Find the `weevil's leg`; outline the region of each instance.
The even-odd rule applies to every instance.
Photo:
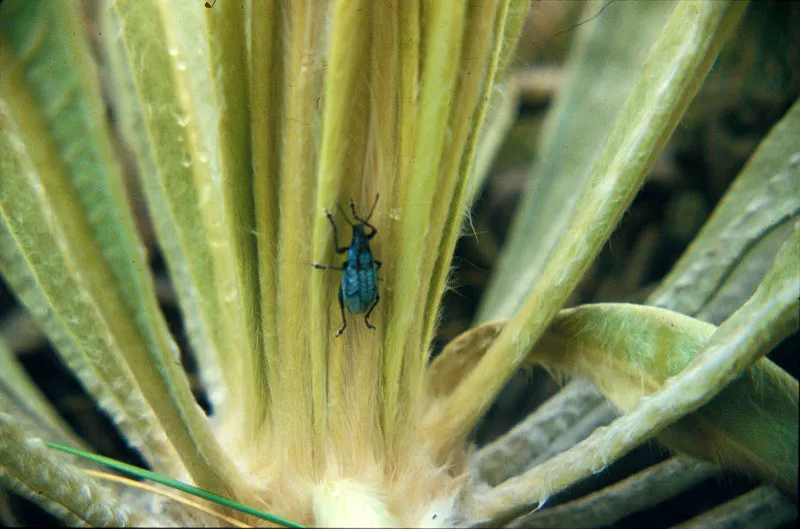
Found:
[[[382,262],[378,260],[374,260],[375,265],[376,269],[378,269],[382,266]]]
[[[338,253],[343,253],[347,252],[348,248],[346,247],[340,247],[338,240],[338,236],[337,227],[334,219],[330,212],[326,211],[326,215],[328,219],[332,226],[333,230],[334,241],[335,251]]]
[[[312,263],[312,266],[317,269],[324,270],[333,270],[342,271],[345,269],[348,262],[346,261],[344,265],[343,266],[327,265]]]
[[[346,326],[346,321],[345,317],[343,297],[341,288],[340,287],[338,298],[342,319],[342,324],[336,333],[336,337],[339,337],[343,332]]]
[[[372,330],[375,330],[375,326],[371,324],[370,325],[369,318],[372,312],[378,303],[380,299],[380,295],[376,293],[376,295],[375,299],[373,303],[370,307],[366,315],[365,316],[365,322],[367,327]]]
[[[364,225],[368,227],[372,230],[369,234],[365,234],[368,240],[370,240],[376,235],[378,230],[374,226],[367,222],[364,222]]]

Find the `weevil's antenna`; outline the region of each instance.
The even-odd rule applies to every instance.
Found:
[[[376,196],[373,204],[367,217],[366,218],[366,222],[368,222],[371,218],[372,214],[373,214],[377,204],[379,197],[379,193],[376,193]]]
[[[376,207],[379,196],[379,193],[376,193],[375,201],[372,206],[366,219],[361,218],[356,212],[354,203],[351,199],[349,203],[354,218],[358,221],[363,223],[368,224],[371,217]]]
[[[336,205],[342,215],[348,223],[353,224],[345,211],[337,201]],[[352,205],[352,200],[351,203]]]

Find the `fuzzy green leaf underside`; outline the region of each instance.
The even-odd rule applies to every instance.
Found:
[[[87,390],[118,425],[130,440],[156,468],[164,468],[177,458],[173,448],[165,441],[163,430],[155,426],[156,421],[129,371],[125,368],[117,346],[110,336],[105,323],[98,315],[97,307],[88,296],[85,288],[77,278],[79,272],[76,266],[62,255],[64,235],[51,220],[56,216],[45,202],[37,202],[42,196],[30,190],[37,189],[35,176],[22,150],[20,138],[13,133],[0,106],[0,170],[4,176],[0,183],[0,268],[6,282],[21,302],[27,308],[58,351],[64,361],[81,381]],[[14,234],[11,224],[12,219],[18,228],[24,226],[22,236]],[[60,301],[57,308],[50,302],[51,298]],[[26,245],[28,254],[19,244]],[[15,209],[8,207],[12,202]]]
[[[54,453],[39,439],[28,437],[12,417],[0,411],[0,484],[37,503],[55,516],[72,525],[96,527],[150,526],[155,522],[132,511],[107,489],[99,485],[78,468],[67,462],[63,456]]]
[[[120,38],[107,40],[110,67],[115,85],[113,104],[125,139],[132,147],[151,218],[186,320],[187,333],[199,358],[204,379],[212,385],[210,394],[216,407],[226,400],[225,387],[232,387],[230,370],[234,363],[220,359],[219,355],[234,348],[221,347],[228,339],[220,288],[220,273],[214,251],[233,253],[225,233],[224,218],[219,214],[222,202],[219,150],[217,97],[213,90],[202,11],[189,9],[179,14],[179,3],[111,2],[104,14],[107,30]],[[219,384],[209,370],[220,373],[227,384]]]
[[[800,135],[800,101],[798,101],[769,133],[722,199],[709,220],[675,266],[649,299],[650,304],[665,307],[715,323],[722,321],[752,294],[780,248],[789,236],[800,212],[800,146],[796,140]]]
[[[796,267],[800,254],[800,226],[796,225],[792,235],[780,251],[772,267],[751,298],[713,332],[698,355],[678,374],[667,379],[659,390],[634,403],[631,411],[570,449],[495,488],[482,499],[479,518],[497,520],[518,514],[523,507],[537,502],[604,467],[647,439],[666,431],[668,436],[679,430],[673,427],[690,414],[702,408],[704,414],[714,407],[713,400],[740,377],[746,381],[755,367],[752,382],[757,399],[762,393],[768,397],[762,404],[771,407],[785,418],[777,418],[786,427],[764,452],[752,453],[750,446],[739,446],[735,451],[735,466],[753,471],[764,479],[775,482],[788,495],[797,495],[797,420],[798,384],[795,379],[770,368],[760,359],[784,338],[798,330],[797,302],[800,295],[800,270]],[[703,322],[692,320],[690,332],[700,334]],[[755,398],[734,411],[740,413],[753,405]],[[776,453],[784,460],[765,465]],[[777,393],[767,392],[764,388],[774,383]],[[595,365],[588,370],[604,369],[605,365]],[[743,437],[741,444],[758,441]],[[729,452],[715,456],[732,457]],[[569,369],[576,369],[577,363],[573,362]],[[703,443],[715,449],[714,444]]]
[[[668,379],[678,374],[693,361],[715,331],[716,326],[665,309],[625,304],[594,304],[561,311],[528,358],[529,363],[538,363],[560,374],[585,376],[599,387],[623,412],[629,412],[645,397],[661,389]],[[754,473],[769,481],[776,480],[785,490],[795,485],[798,460],[798,382],[770,360],[762,359],[705,406],[660,433],[658,439],[671,448],[707,460]],[[455,384],[473,369],[502,327],[502,321],[478,326],[450,344],[431,366],[430,395],[439,398],[446,396]]]
[[[677,375],[694,360],[717,328],[713,326],[668,310],[625,304],[598,304],[562,311],[530,358],[562,372],[585,376],[602,389],[606,396],[626,413],[634,409],[641,398],[661,388],[669,378]],[[746,470],[770,481],[774,479],[786,490],[797,485],[796,469],[798,462],[798,382],[770,360],[762,359],[717,395],[712,401],[659,434],[659,439],[671,448],[703,459]]]

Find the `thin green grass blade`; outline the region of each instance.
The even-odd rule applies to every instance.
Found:
[[[139,478],[147,479],[213,502],[219,505],[233,509],[280,525],[284,527],[301,528],[305,526],[291,522],[279,517],[242,504],[207,491],[153,472],[106,457],[94,454],[45,440],[45,445],[53,449],[92,461]]]

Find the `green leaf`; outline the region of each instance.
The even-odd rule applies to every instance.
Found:
[[[721,200],[710,219],[658,288],[649,298],[649,303],[718,323],[740,306],[753,292],[780,248],[789,236],[800,212],[800,148],[797,142],[800,132],[800,102],[798,100],[762,142],[755,153]]]
[[[499,392],[565,302],[605,243],[643,183],[646,175],[705,77],[725,40],[742,15],[746,4],[739,2],[700,3],[683,0],[674,10],[635,81],[631,92],[592,167],[587,185],[580,186],[576,206],[570,210],[565,229],[532,286],[526,281],[519,288],[525,291],[524,300],[476,368],[462,382],[431,420],[438,428],[439,457],[446,458],[451,448],[461,442],[488,408],[494,395]]]
[[[442,196],[454,195],[447,216],[443,218],[444,230],[443,240],[435,251],[428,250],[431,256],[428,260],[436,262],[427,297],[425,317],[426,333],[418,348],[425,350],[433,340],[446,281],[449,274],[457,240],[461,234],[461,225],[464,221],[464,212],[470,201],[471,176],[482,131],[504,53],[518,39],[524,2],[516,1],[499,2],[490,8],[488,4],[476,4],[468,12],[460,70],[470,74],[460,76],[450,120],[450,129],[445,147],[442,170],[446,174],[451,173],[452,187],[443,187],[449,180],[444,178],[439,188]],[[428,230],[436,228],[437,223],[442,222],[433,215]],[[484,76],[478,76],[476,70],[482,66]]]
[[[519,83],[515,82],[515,78],[511,77],[503,85],[494,87],[490,99],[486,122],[481,132],[481,136],[477,146],[474,163],[468,189],[468,202],[472,203],[479,194],[492,168],[492,164],[500,151],[509,132],[516,121],[519,102]]]
[[[0,212],[9,235],[3,240],[14,246],[3,251],[18,254],[16,272],[22,283],[31,278],[73,341],[83,360],[83,371],[91,371],[122,400],[134,401],[126,413],[147,423],[139,426],[159,447],[160,459],[178,471],[180,464],[168,444],[176,447],[192,478],[212,489],[230,490],[229,476],[236,472],[218,446],[192,394],[176,348],[159,309],[152,282],[124,193],[120,169],[110,142],[100,90],[84,35],[77,2],[52,5],[45,0],[6,2],[0,24],[0,121],[3,158],[17,158],[2,163],[12,169],[0,182]]]
[[[507,12],[504,23],[504,30],[498,56],[497,75],[500,80],[506,77],[510,66],[513,62],[512,58],[518,44],[525,21],[531,8],[531,4],[524,0],[511,0],[507,2]]]
[[[615,3],[608,6],[599,17],[580,27],[566,64],[567,82],[557,99],[544,127],[538,149],[541,154],[532,170],[530,182],[524,198],[518,209],[504,249],[481,303],[477,321],[510,317],[542,274],[550,252],[572,227],[568,221],[581,190],[590,184],[594,164],[630,94],[654,43],[675,5],[672,1]],[[603,1],[587,3],[586,13],[595,13]]]
[[[254,420],[246,421],[243,426],[251,428],[248,434],[253,434],[266,418],[267,409],[266,388],[266,357],[258,339],[258,332],[263,326],[261,311],[264,305],[274,311],[274,299],[268,299],[263,304],[258,289],[257,248],[251,134],[251,110],[248,79],[248,61],[245,34],[245,0],[223,2],[214,9],[204,9],[206,26],[199,31],[211,37],[207,42],[209,48],[206,55],[213,88],[219,101],[219,120],[216,125],[220,155],[220,182],[211,174],[210,192],[220,192],[221,202],[215,211],[209,206],[205,215],[222,225],[228,246],[218,249],[215,264],[223,310],[227,312],[228,324],[234,333],[239,333],[238,352],[240,368],[236,384],[243,385],[243,398],[251,410]],[[197,30],[181,20],[177,25],[184,35],[181,39],[189,43]],[[215,70],[213,65],[224,65]]]
[[[53,454],[41,440],[28,437],[10,415],[0,412],[0,484],[36,503],[57,517],[72,525],[97,527],[148,526],[155,524],[154,520],[142,516],[119,501],[117,496],[98,484],[78,468],[67,462],[64,457]]]
[[[692,488],[701,481],[714,477],[718,470],[716,466],[685,456],[675,456],[581,498],[551,508],[535,511],[514,521],[507,527],[548,528],[556,527],[591,528],[610,526],[635,513],[655,508],[663,501],[667,501]]]
[[[252,160],[255,229],[257,233],[257,257],[258,291],[260,299],[261,328],[258,334],[261,339],[261,353],[266,362],[270,352],[277,350],[278,305],[277,285],[279,275],[275,273],[278,251],[278,222],[279,216],[277,179],[279,175],[279,159],[273,154],[279,150],[282,103],[280,95],[280,83],[272,82],[282,62],[281,47],[284,26],[282,17],[276,14],[277,3],[249,0],[247,6],[249,13],[249,89]],[[203,362],[205,379],[218,374],[210,368],[217,362]],[[255,369],[266,376],[269,371],[267,367]],[[262,398],[266,401],[269,397],[269,391],[262,391]],[[190,312],[186,318],[194,317]]]
[[[665,309],[625,304],[594,304],[561,311],[528,357],[528,362],[535,363],[562,374],[579,375],[591,381],[623,412],[630,412],[646,397],[660,390],[670,378],[676,376],[692,362],[717,329],[712,325]],[[707,405],[661,432],[658,438],[670,448],[707,460],[754,473],[769,481],[777,480],[784,490],[796,485],[798,429],[798,385],[796,380],[769,360],[763,359],[724,389]],[[503,327],[500,321],[477,327],[453,341],[431,365],[429,395],[440,399],[446,397],[458,381],[469,375]]]
[[[671,377],[678,375],[691,364],[717,329],[712,325],[668,310],[625,304],[596,304],[562,311],[529,358],[561,372],[584,376],[600,388],[606,396],[625,413],[631,412],[647,396],[661,389]],[[724,465],[746,470],[769,481],[776,480],[784,490],[796,485],[796,470],[798,462],[798,385],[796,380],[768,359],[762,359],[726,387],[710,403],[659,433],[659,439],[672,449]]]
[[[62,257],[65,235],[51,219],[57,217],[41,195],[41,186],[36,186],[36,179],[19,137],[12,132],[0,106],[0,190],[0,270],[11,289],[36,320],[64,361],[131,442],[154,468],[164,469],[173,468],[180,459],[156,419],[120,354],[86,289],[78,280],[80,269]],[[21,239],[16,239],[9,224],[9,214],[25,232]],[[28,244],[31,257],[27,257],[19,243]],[[8,206],[13,202],[14,208],[22,206],[18,213]],[[51,299],[59,301],[58,307],[53,306]]]
[[[397,193],[405,201],[396,232],[392,233],[396,243],[382,255],[394,268],[394,284],[406,286],[395,289],[387,303],[385,358],[383,367],[384,399],[384,429],[390,438],[409,430],[409,414],[399,403],[411,400],[427,355],[406,352],[420,350],[426,329],[412,323],[419,318],[428,316],[424,312],[429,290],[424,283],[430,280],[443,233],[442,229],[449,207],[434,208],[437,195],[453,198],[452,187],[455,174],[451,171],[444,173],[444,149],[450,132],[448,118],[451,114],[451,106],[463,111],[464,105],[454,104],[458,81],[457,75],[465,30],[466,6],[463,2],[442,1],[430,3],[420,18],[420,44],[419,97],[414,118],[408,118],[400,125],[406,130],[412,123],[417,127],[406,132],[417,133],[413,139],[413,157],[410,161],[409,172],[396,181]],[[440,195],[439,181],[451,191]],[[437,174],[436,185],[432,185],[430,175]],[[466,42],[464,49],[475,43]]]
[[[252,341],[258,324],[256,269],[252,266],[255,249],[251,162],[249,158],[249,121],[239,114],[246,108],[247,92],[246,79],[241,78],[245,65],[242,8],[231,3],[219,13],[208,13],[192,2],[117,1],[104,13],[106,30],[120,38],[110,41],[108,53],[116,89],[115,109],[127,141],[132,145],[155,230],[177,292],[193,348],[197,352],[204,380],[210,382],[212,402],[223,417],[226,409],[255,408],[254,412],[242,415],[245,430],[251,432],[265,416],[263,389],[258,377],[263,371],[261,350]],[[216,77],[217,54],[231,61],[230,69]],[[219,31],[211,34],[206,25]]]

